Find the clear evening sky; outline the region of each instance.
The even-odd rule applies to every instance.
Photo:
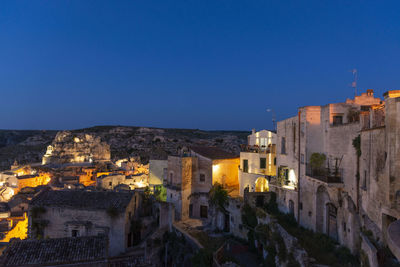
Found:
[[[343,101],[355,94],[349,86],[352,80],[351,69],[357,68],[359,72],[359,89],[373,88],[379,97],[388,89],[400,89],[400,1],[329,1],[325,0],[307,1],[194,0],[90,1],[81,0],[71,1],[4,1],[0,2],[0,129],[70,129],[101,125],[132,125],[177,128],[228,129],[246,130],[272,127],[271,114],[266,112],[267,107],[274,109],[278,120],[296,115],[297,107]]]

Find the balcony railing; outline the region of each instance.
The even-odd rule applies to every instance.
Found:
[[[241,152],[245,152],[260,153],[266,154],[271,153],[276,153],[276,145],[264,146],[259,146],[241,145]]]
[[[306,175],[319,180],[326,183],[343,183],[343,170],[340,168],[318,168],[320,169],[312,168],[311,164],[306,164]]]
[[[181,189],[181,184],[173,184],[167,183],[163,185],[166,186],[164,187],[171,189],[171,190],[180,191]]]

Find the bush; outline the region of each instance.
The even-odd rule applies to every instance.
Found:
[[[243,206],[242,213],[242,221],[244,225],[252,229],[254,229],[257,225],[258,223],[256,213],[248,204],[246,204]]]
[[[274,215],[279,213],[279,211],[276,200],[276,193],[274,192],[270,192],[270,198],[269,202],[264,205],[264,209],[265,209],[267,213]]]

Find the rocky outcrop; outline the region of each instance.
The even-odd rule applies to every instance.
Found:
[[[105,126],[97,126],[95,127],[60,132],[55,139],[57,131],[16,131],[0,130],[0,170],[9,169],[15,160],[20,164],[24,164],[38,162],[42,161],[44,154],[44,162],[78,162],[90,160],[90,151],[95,154],[102,154],[103,146],[98,146],[99,150],[89,144],[100,138],[100,143],[108,144],[111,160],[115,161],[126,158],[138,157],[142,164],[147,164],[150,159],[166,159],[168,155],[172,155],[178,153],[183,147],[198,146],[215,146],[239,155],[240,145],[246,143],[249,132],[245,131],[205,131],[197,129],[167,129],[143,127]],[[75,136],[81,137],[82,142],[76,144],[72,138]],[[89,145],[86,148],[86,135],[90,136],[87,141]],[[68,132],[68,137],[60,138]],[[56,160],[59,156],[60,160]],[[95,160],[93,156],[91,160]]]
[[[42,160],[42,164],[57,163],[71,163],[94,162],[111,160],[110,146],[107,143],[102,141],[100,137],[92,134],[80,133],[73,133],[69,131],[62,131],[57,134],[53,142],[47,148],[47,150]]]

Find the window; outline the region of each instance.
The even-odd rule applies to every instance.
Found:
[[[131,212],[129,212],[129,219],[131,219]]]
[[[173,173],[170,173],[170,179],[169,183],[172,184],[173,178]]]
[[[339,125],[343,124],[343,116],[341,115],[336,115],[334,116],[333,117],[333,125]]]
[[[206,206],[201,205],[200,208],[200,217],[203,218],[208,218],[208,207]]]
[[[367,189],[367,182],[366,184],[367,178],[367,172],[368,171],[364,170],[364,177],[362,185],[362,189],[366,191]]]
[[[248,161],[249,160],[245,159],[243,161],[243,172],[248,172]]]
[[[78,237],[79,235],[79,230],[72,230],[71,232],[71,236],[74,237]]]
[[[200,182],[205,182],[205,174],[200,174]]]
[[[285,137],[282,137],[281,142],[281,154],[286,154],[286,141]]]
[[[274,166],[276,166],[277,161],[275,156],[274,158]]]
[[[300,156],[300,160],[301,164],[304,164],[304,154],[301,154]]]
[[[109,182],[109,186],[112,186],[112,182]]]
[[[260,169],[265,169],[266,167],[266,158],[260,158]]]

